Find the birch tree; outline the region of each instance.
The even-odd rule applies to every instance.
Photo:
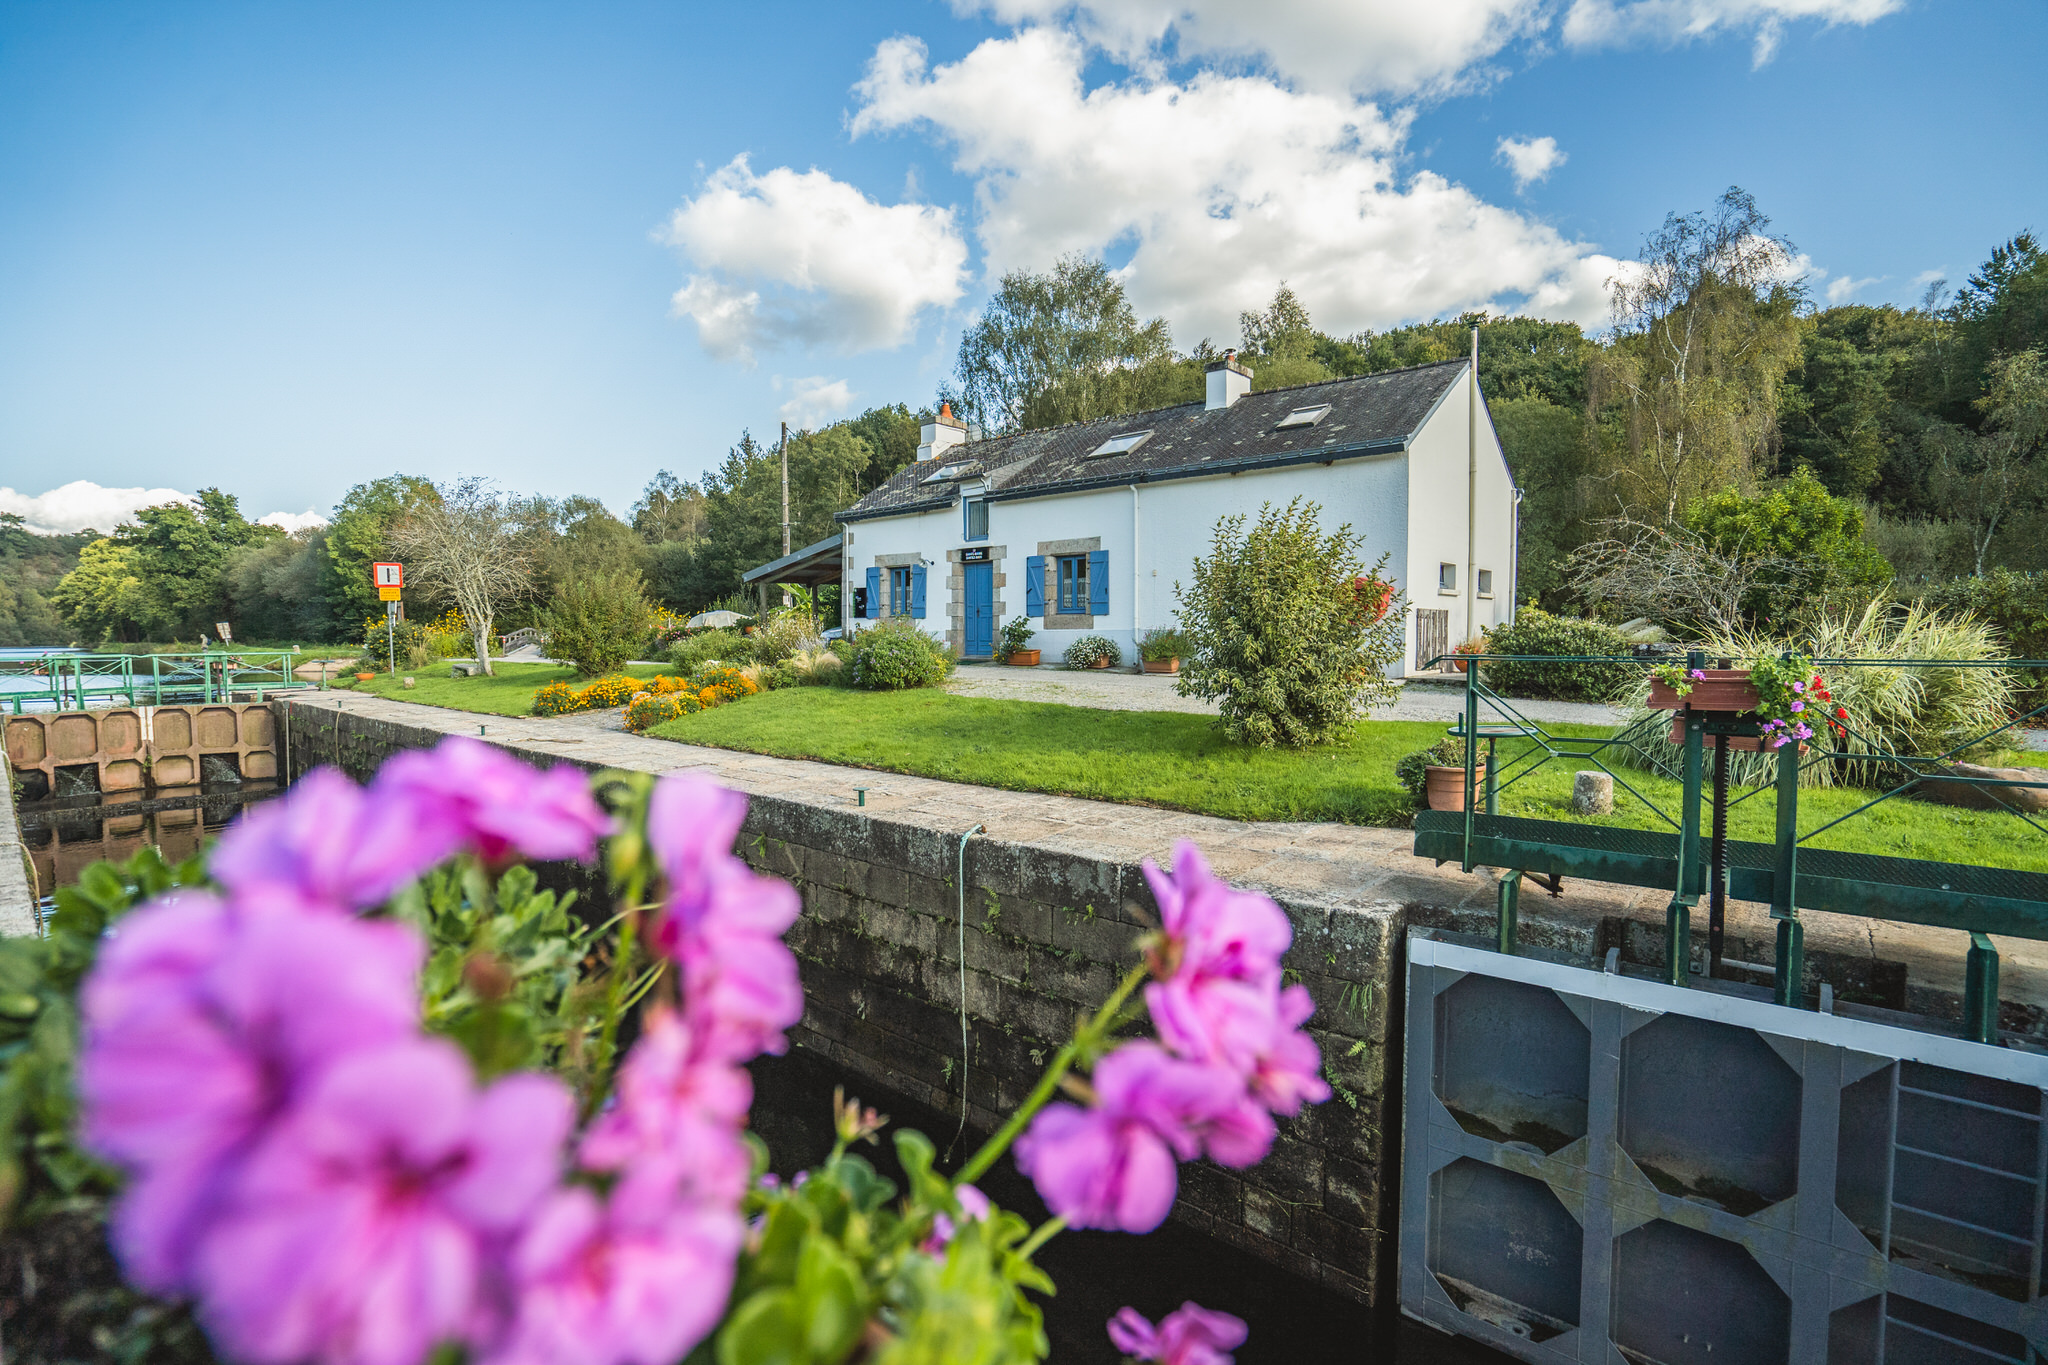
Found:
[[[1983,415],[1983,430],[1977,433],[1945,425],[1929,432],[1928,443],[1936,456],[1933,481],[1936,497],[1950,517],[1970,530],[1975,573],[1982,577],[1993,541],[2012,515],[2040,500],[2044,482],[2040,456],[2048,441],[2048,374],[2039,351],[2023,351],[1991,363],[1986,392],[1974,405]]]
[[[1637,262],[1609,281],[1616,342],[1593,368],[1591,388],[1595,408],[1617,409],[1627,456],[1619,469],[1621,502],[1633,513],[1676,523],[1688,501],[1706,491],[1748,483],[1775,433],[1778,391],[1786,373],[1800,359],[1794,248],[1769,232],[1770,222],[1747,193],[1731,186],[1708,213],[1672,214],[1646,242]]]
[[[528,588],[533,572],[533,553],[513,504],[482,478],[467,478],[436,489],[436,497],[423,501],[394,528],[393,539],[409,574],[452,597],[471,632],[479,666],[485,674],[493,674],[489,649],[496,613]]]

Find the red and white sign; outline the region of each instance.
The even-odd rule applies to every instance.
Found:
[[[372,564],[373,572],[373,581],[377,587],[403,588],[403,565],[395,562],[377,562]]]

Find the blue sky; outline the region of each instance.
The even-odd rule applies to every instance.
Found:
[[[1910,303],[1930,271],[1958,281],[2001,239],[2041,221],[2048,160],[2038,130],[2048,5],[1978,0],[1447,0],[1428,6],[1324,0],[1254,6],[1195,0],[992,0],[987,5],[37,4],[0,6],[0,505],[48,525],[107,522],[126,497],[102,489],[227,487],[251,514],[328,509],[352,483],[400,468],[441,478],[480,472],[520,490],[594,494],[622,512],[658,467],[696,478],[740,435],[932,395],[994,271],[1047,265],[1062,249],[1104,253],[1182,344],[1235,341],[1234,315],[1288,277],[1322,326],[1345,332],[1487,303],[1598,323],[1602,283],[1668,210],[1702,207],[1731,182],[1747,187],[1807,258],[1816,297]]]

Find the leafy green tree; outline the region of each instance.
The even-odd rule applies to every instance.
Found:
[[[384,613],[372,579],[372,563],[400,559],[392,539],[395,525],[415,509],[437,498],[433,483],[421,477],[395,473],[352,488],[334,510],[325,543],[329,566],[324,593],[334,629],[333,639],[356,639],[367,619]]]
[[[1983,574],[1989,551],[2002,526],[2011,516],[2040,502],[2048,488],[2048,472],[2041,457],[2048,440],[2048,370],[2039,351],[2025,351],[1995,361],[1989,368],[1987,393],[1973,405],[1983,414],[1983,430],[1974,434],[1960,427],[1944,427],[1935,437],[1938,454],[1935,491],[1941,507],[1954,520],[1970,528],[1976,574]]]
[[[1744,486],[1764,468],[1776,433],[1779,387],[1800,356],[1799,288],[1786,280],[1795,257],[1791,244],[1770,232],[1770,222],[1747,193],[1732,186],[1708,213],[1672,214],[1646,241],[1635,270],[1619,274],[1610,287],[1618,335],[1592,368],[1593,398],[1623,456],[1617,463],[1616,492],[1632,513],[1674,524],[1689,502],[1710,490]]]
[[[738,590],[743,572],[782,555],[781,463],[777,450],[743,433],[740,443],[731,448],[722,467],[706,477],[707,533],[694,549],[688,569],[661,587],[662,598],[680,609],[697,610]],[[833,514],[858,500],[861,480],[872,459],[872,450],[850,424],[841,423],[817,432],[793,433],[789,443],[791,544],[799,547],[830,536],[839,528]]]
[[[215,488],[203,488],[196,494],[196,504],[170,503],[138,510],[134,524],[117,528],[113,539],[134,551],[133,572],[140,581],[145,625],[152,631],[180,636],[211,631],[215,622],[225,618],[229,606],[226,579],[227,568],[236,551],[247,545],[284,536],[278,528],[252,524],[241,515],[236,498]]]
[[[1715,554],[1765,563],[1742,607],[1750,622],[1780,628],[1823,607],[1859,609],[1891,581],[1891,568],[1863,536],[1863,513],[1856,505],[1830,495],[1812,471],[1801,468],[1787,481],[1753,496],[1728,489],[1692,503],[1683,522]]]
[[[62,578],[77,566],[80,550],[100,537],[95,530],[69,535],[41,535],[27,530],[24,518],[16,514],[0,513],[0,645],[16,646],[62,644],[73,636],[49,598]]]
[[[324,591],[329,571],[326,527],[311,527],[281,538],[272,538],[243,547],[230,561],[226,573],[230,620],[234,621],[238,639],[245,641],[327,641],[336,638]]]
[[[1538,396],[1526,396],[1493,401],[1488,407],[1516,484],[1525,491],[1520,524],[1520,556],[1515,590],[1524,601],[1539,600],[1558,605],[1567,594],[1566,560],[1588,539],[1601,486],[1596,477],[1596,446],[1592,427],[1583,409],[1567,409]]]
[[[859,491],[863,494],[879,486],[900,469],[914,462],[922,425],[934,415],[929,409],[914,412],[905,405],[899,403],[869,409],[857,417],[840,424],[865,443],[870,451],[869,463],[858,479]]]
[[[1102,261],[1074,254],[1060,258],[1050,275],[1016,270],[1005,275],[982,315],[964,334],[957,357],[958,402],[965,416],[997,432],[1054,425],[1138,409],[1182,382],[1165,319],[1138,322],[1121,283]]]
[[[1394,692],[1385,670],[1403,654],[1405,623],[1403,603],[1393,603],[1375,620],[1373,595],[1359,592],[1355,581],[1368,572],[1358,556],[1364,540],[1347,525],[1327,534],[1320,529],[1318,504],[1297,497],[1281,510],[1266,503],[1249,531],[1242,514],[1218,520],[1210,553],[1194,563],[1191,585],[1175,584],[1181,624],[1194,643],[1175,683],[1178,694],[1218,702],[1221,728],[1231,740],[1263,747],[1336,743],[1348,737],[1362,707],[1390,700]],[[1384,581],[1386,555],[1369,572]]]
[[[84,547],[77,565],[58,585],[50,602],[83,640],[132,642],[144,638],[153,617],[154,608],[139,573],[139,550],[110,538],[101,538]]]
[[[536,602],[545,605],[575,581],[630,575],[639,580],[648,560],[648,544],[629,526],[617,518],[597,499],[578,495],[560,499],[535,497],[519,503],[535,564],[533,591]]]
[[[649,544],[676,542],[688,545],[701,536],[705,517],[704,493],[696,484],[679,479],[667,469],[663,469],[646,485],[641,497],[631,508],[632,528]]]

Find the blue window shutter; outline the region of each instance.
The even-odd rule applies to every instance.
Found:
[[[1092,615],[1105,615],[1109,612],[1108,556],[1106,551],[1093,551],[1088,554],[1089,580],[1089,610]]]
[[[911,568],[911,616],[922,619],[926,614],[926,569],[922,564]]]
[[[865,616],[869,618],[878,618],[881,613],[882,570],[878,567],[871,567],[866,570],[866,591]]]
[[[1032,617],[1043,617],[1046,613],[1044,584],[1046,557],[1041,555],[1027,556],[1025,576],[1026,604],[1026,615]]]

